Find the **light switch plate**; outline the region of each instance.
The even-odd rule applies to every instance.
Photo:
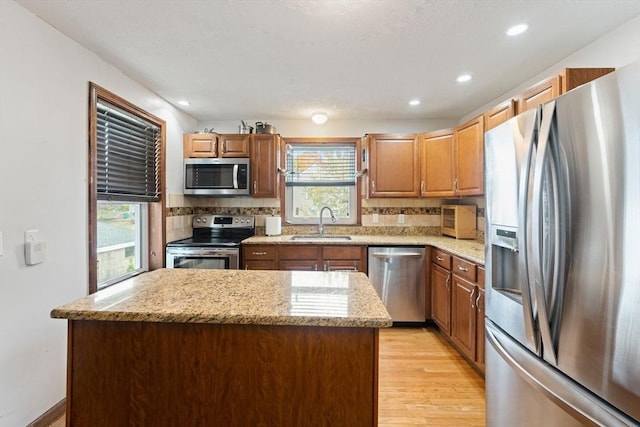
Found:
[[[372,218],[372,222],[374,223],[378,223],[379,221],[379,214],[377,213],[373,213]]]
[[[398,224],[404,224],[405,222],[405,215],[403,214],[399,214],[398,217]]]

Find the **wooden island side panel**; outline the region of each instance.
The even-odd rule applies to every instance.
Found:
[[[378,329],[341,327],[238,325],[216,324],[86,321],[69,320],[67,426],[104,426],[125,425],[148,426],[199,426],[203,425],[248,426],[377,426],[378,362]]]

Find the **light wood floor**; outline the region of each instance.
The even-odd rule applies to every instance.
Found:
[[[485,404],[484,381],[433,327],[425,328],[413,328],[396,327],[380,330],[379,359],[379,427],[439,426],[446,427],[485,426]],[[50,427],[65,427],[64,416],[53,423]]]
[[[434,328],[394,328],[380,330],[379,359],[379,427],[422,426],[485,426],[485,404],[484,381],[469,365],[444,339]]]

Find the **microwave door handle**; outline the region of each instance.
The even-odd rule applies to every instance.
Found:
[[[234,189],[238,189],[239,187],[238,183],[238,179],[239,165],[237,164],[236,163],[233,167],[233,187]]]

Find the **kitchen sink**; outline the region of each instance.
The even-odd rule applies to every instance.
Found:
[[[348,241],[352,240],[350,236],[330,235],[298,235],[290,237],[290,240],[295,241],[309,241],[311,242],[316,241]]]

